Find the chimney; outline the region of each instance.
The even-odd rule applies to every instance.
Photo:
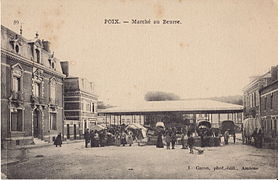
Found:
[[[48,41],[42,40],[43,45],[43,49],[50,53],[51,53],[51,51],[50,47],[51,43]]]
[[[271,69],[271,82],[275,81],[276,79],[277,81],[277,77],[278,71],[277,73],[278,66],[272,66]]]
[[[62,69],[63,74],[65,74],[67,78],[69,75],[69,62],[67,61],[63,61],[61,62],[60,62]]]

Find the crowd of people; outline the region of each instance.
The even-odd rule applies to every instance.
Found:
[[[219,130],[215,130],[207,129],[199,130],[193,129],[183,128],[180,133],[181,133],[180,138],[180,142],[182,146],[182,149],[189,149],[191,154],[192,152],[193,154],[193,149],[198,151],[198,153],[202,153],[204,151],[195,147],[196,143],[196,137],[199,136],[200,145],[196,145],[199,146],[203,147],[210,146],[220,146],[221,141],[221,137],[222,135],[224,139],[224,143],[226,146],[229,142],[230,135],[231,136],[232,136],[235,143],[235,135],[234,133],[230,134],[229,131],[231,130],[227,130],[221,135]],[[157,138],[156,147],[159,148],[164,148],[164,144],[163,141],[164,141],[166,145],[166,149],[175,149],[175,146],[177,142],[177,131],[175,127],[171,128],[161,129],[157,131]],[[259,139],[258,142],[260,142]]]
[[[164,148],[163,137],[165,138],[166,146],[167,150],[174,149],[177,142],[177,131],[175,127],[171,128],[166,128],[165,132],[163,129],[158,130],[156,147],[159,148]],[[184,127],[181,131],[181,141],[182,149],[188,149],[189,147],[189,152],[193,154],[194,150],[198,151],[199,154],[203,153],[203,150],[202,150],[195,147],[194,148],[195,140],[193,136],[193,131],[187,130]]]
[[[86,129],[84,134],[85,146],[87,149],[90,144],[90,147],[101,147],[113,145],[120,146],[131,146],[135,141],[140,146],[144,137],[143,136],[142,129],[138,128],[134,129],[124,125],[118,126],[111,126],[104,129],[96,130],[92,130]],[[188,128],[182,128],[179,133],[181,133],[180,140],[183,149],[189,149],[192,154],[193,150],[197,150],[199,154],[204,151],[195,147],[195,140],[194,136],[199,135],[201,143],[201,147],[207,146],[211,138],[208,137],[214,137],[219,138],[219,144],[220,142],[220,133],[217,131],[211,131],[205,130],[201,132],[197,132],[196,129],[192,129]],[[164,148],[164,142],[165,142],[167,150],[174,149],[176,145],[177,141],[177,129],[174,127],[170,128],[157,128],[157,134],[156,148]],[[253,135],[255,142],[256,147],[261,147],[261,134],[259,130],[258,133],[254,132]],[[62,142],[61,133],[55,138],[54,145],[61,146]],[[227,144],[230,136],[229,131],[225,131],[223,135],[225,144]]]
[[[97,130],[91,130],[87,129],[84,134],[85,143],[85,147],[87,148],[89,143],[91,147],[102,147],[112,145],[121,146],[132,146],[132,145],[134,141],[138,142],[139,146],[143,138],[142,129],[129,129],[125,126],[114,126],[112,127],[108,127],[107,129]]]

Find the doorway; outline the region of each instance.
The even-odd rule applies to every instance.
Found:
[[[77,135],[76,130],[76,124],[74,124],[74,139],[76,139],[76,133]]]
[[[67,126],[67,139],[70,139],[70,127],[68,123]]]
[[[40,134],[40,111],[37,109],[35,109],[33,113],[33,129],[34,135],[33,133],[34,138],[39,138]]]

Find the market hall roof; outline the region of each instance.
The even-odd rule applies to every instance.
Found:
[[[242,112],[243,110],[243,106],[233,104],[210,100],[180,100],[178,101],[145,101],[140,103],[132,104],[127,104],[123,106],[114,107],[106,109],[100,110],[99,111],[100,114],[136,114],[149,113],[170,112],[174,112],[203,113],[201,112],[208,113],[208,112],[215,113],[225,113],[238,112]]]

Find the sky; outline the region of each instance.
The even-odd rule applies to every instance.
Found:
[[[84,77],[95,83],[95,88],[99,99],[112,105],[116,105],[143,100],[146,92],[151,91],[162,91],[175,93],[182,98],[201,98],[219,96],[241,95],[244,87],[249,81],[249,77],[262,74],[269,70],[271,66],[278,64],[278,0],[197,0],[105,0],[101,1],[91,0],[2,0],[1,11],[1,20],[3,25],[19,33],[19,25],[14,25],[14,20],[18,20],[23,25],[23,36],[29,39],[34,38],[37,31],[41,38],[51,41],[51,50],[55,52],[55,56],[62,61],[70,61],[70,75]],[[181,24],[160,25],[150,24],[104,24],[104,19],[118,19],[131,21],[131,19],[170,20],[180,20]]]

